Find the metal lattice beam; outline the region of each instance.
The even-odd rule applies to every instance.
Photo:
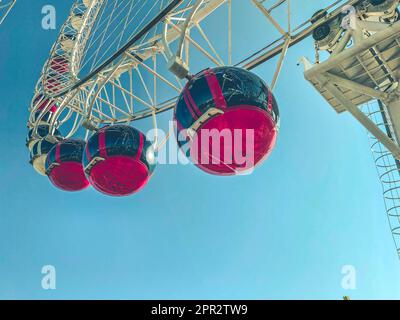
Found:
[[[0,4],[0,25],[3,23],[13,8],[16,3],[16,0],[12,0],[4,4]]]

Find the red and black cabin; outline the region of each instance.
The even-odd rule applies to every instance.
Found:
[[[194,145],[193,138],[183,131],[190,129],[200,135],[201,129],[215,129],[220,130],[229,129],[233,131],[237,129],[242,130],[251,129],[255,130],[255,143],[254,158],[255,165],[265,159],[274,146],[279,126],[279,111],[277,103],[271,91],[262,79],[256,75],[244,69],[233,67],[220,67],[212,69],[207,69],[194,76],[187,84],[177,101],[174,116],[176,122],[178,143],[180,147],[185,147],[187,155],[191,157],[195,164],[206,172],[219,175],[229,175],[236,174],[236,169],[245,169],[234,163],[227,165],[222,158],[221,165],[203,164],[193,155]],[[235,149],[236,145],[232,145],[225,148]],[[209,151],[201,150],[201,154]],[[196,140],[200,144],[200,137]],[[225,151],[221,148],[221,154]]]
[[[152,174],[155,168],[153,147],[144,134],[138,130],[130,126],[124,125],[114,125],[105,127],[101,129],[89,139],[83,157],[83,164],[89,180],[94,187],[99,191],[108,195],[117,196],[124,196],[129,195],[138,191],[145,185]]]
[[[46,173],[53,184],[60,189],[67,191],[79,191],[88,187],[89,183],[84,173],[82,162],[82,157],[86,143],[82,140],[75,140],[71,139],[69,140],[65,140],[59,143],[51,149],[46,158]]]

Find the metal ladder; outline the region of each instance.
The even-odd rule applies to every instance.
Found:
[[[400,161],[395,159],[391,153],[384,147],[382,143],[369,133],[369,137],[371,141],[371,148],[379,177],[382,185],[384,199],[387,215],[398,255],[400,259]],[[388,115],[387,109],[383,103],[377,100],[369,102],[362,107],[362,111],[384,132],[393,140],[395,141],[395,137],[392,124]]]

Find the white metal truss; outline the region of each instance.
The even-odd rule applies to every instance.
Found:
[[[400,137],[400,23],[397,9],[400,1],[391,1],[384,4],[392,9],[368,15],[368,2],[359,2],[356,7],[348,7],[343,11],[350,14],[343,23],[339,36],[326,47],[330,54],[326,60],[321,62],[319,48],[316,42],[316,62],[314,66],[306,57],[301,60],[305,67],[305,77],[327,101],[337,113],[348,111],[368,130],[372,143],[372,149],[379,177],[381,181],[386,210],[397,252],[400,258],[400,149],[399,145]]]
[[[0,25],[3,23],[13,8],[16,3],[16,0],[9,0],[2,3],[0,3]]]
[[[397,143],[381,130],[360,110],[360,106],[374,99],[382,100],[387,104],[395,130],[397,140],[399,139],[400,119],[398,81],[398,77],[400,70],[400,22],[396,22],[375,33],[356,43],[349,48],[345,49],[351,38],[345,35],[343,39],[346,43],[341,44],[342,50],[334,53],[324,62],[306,67],[305,76],[337,112],[348,111],[389,150],[394,154],[395,158],[400,159],[400,149]]]
[[[180,78],[169,71],[173,62],[178,61],[190,72],[199,72],[199,55],[208,62],[204,67],[227,65],[236,65],[247,69],[251,69],[276,56],[281,55],[276,64],[276,71],[271,81],[271,86],[275,87],[288,48],[309,36],[322,21],[314,24],[309,20],[293,27],[291,4],[291,0],[203,0],[170,0],[168,5],[162,0],[164,13],[155,16],[153,20],[136,33],[142,36],[135,36],[129,40],[127,44],[119,47],[116,53],[81,75],[87,50],[91,45],[98,29],[95,22],[102,17],[103,0],[94,0],[87,6],[80,0],[76,0],[56,42],[51,51],[50,57],[44,68],[37,92],[43,92],[61,105],[53,118],[52,127],[59,127],[69,122],[63,119],[65,114],[69,114],[68,118],[79,118],[75,126],[68,126],[66,135],[71,136],[77,133],[81,127],[92,130],[109,123],[126,123],[151,116],[172,109],[184,83]],[[257,9],[265,16],[266,20],[281,36],[260,50],[237,62],[233,61],[234,45],[233,26],[244,22],[232,20],[232,7],[239,1]],[[217,46],[221,39],[213,39],[206,27],[214,12],[227,9],[227,17],[221,24],[227,31],[226,37],[223,41],[225,53]],[[355,1],[337,1],[325,9],[330,11],[330,16],[338,16],[341,11],[340,7]],[[68,61],[68,72],[52,67],[52,61],[61,57]],[[34,124],[31,117],[30,126],[36,127],[40,122],[39,118]],[[56,81],[57,85],[48,86],[49,80]],[[37,110],[37,106],[32,106],[31,110],[32,116]],[[280,18],[283,11],[287,19]],[[42,115],[49,110],[43,109]],[[81,17],[77,22],[76,16]],[[126,32],[122,27],[121,33]]]

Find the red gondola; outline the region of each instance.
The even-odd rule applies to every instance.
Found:
[[[62,190],[67,191],[79,191],[85,189],[90,185],[84,173],[82,162],[82,157],[85,146],[85,142],[82,140],[71,140],[65,140],[59,143],[51,149],[46,158],[46,173],[53,185]]]
[[[235,67],[220,67],[213,69],[208,69],[197,74],[188,82],[178,100],[175,110],[174,118],[177,126],[178,140],[179,145],[199,168],[209,173],[217,175],[233,175],[248,171],[264,160],[271,152],[275,144],[277,136],[279,123],[279,110],[274,96],[264,81],[251,72]]]
[[[45,109],[49,110],[44,114],[43,114],[41,118],[41,122],[45,123],[49,123],[50,120],[53,113],[54,114],[57,110],[57,104],[53,101],[51,99],[47,98],[42,94],[38,94],[34,99],[32,107],[33,108],[37,106],[37,110],[34,114],[32,119],[31,119],[34,123],[38,120],[41,115],[43,110]]]
[[[65,57],[61,56],[57,56],[53,58],[52,58],[50,62],[50,66],[52,71],[56,73],[65,73],[69,71],[69,62]]]
[[[38,173],[44,176],[46,175],[46,171],[45,164],[47,156],[47,155],[50,151],[57,143],[58,142],[51,142],[43,138],[33,143],[32,148],[30,154],[30,163]]]
[[[54,129],[51,133],[50,130],[50,125],[48,124],[42,124],[37,127],[38,128],[33,128],[29,130],[26,139],[26,146],[31,150],[33,145],[36,141],[51,135],[56,139],[61,140],[63,139],[61,132],[57,129]]]
[[[153,172],[155,167],[155,157],[152,145],[143,133],[132,127],[124,125],[115,125],[103,128],[91,137],[88,142],[84,153],[83,160],[85,171],[91,184],[99,191],[107,195],[114,196],[127,196],[137,192],[143,188],[147,183]]]

